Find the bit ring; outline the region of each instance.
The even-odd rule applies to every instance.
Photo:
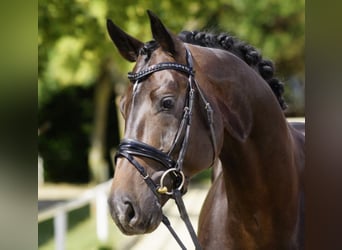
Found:
[[[163,173],[163,174],[160,180],[160,186],[157,191],[159,192],[157,193],[163,194],[172,195],[172,191],[168,191],[167,187],[163,184],[165,176],[166,176],[171,172],[176,172],[177,174],[179,173],[182,179],[181,183],[180,184],[176,189],[181,190],[184,185],[185,181],[185,177],[183,172],[178,170],[175,168],[171,168],[167,170]]]

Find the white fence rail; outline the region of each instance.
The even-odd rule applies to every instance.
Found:
[[[68,213],[71,211],[82,207],[93,202],[95,203],[96,215],[96,229],[98,240],[101,242],[106,242],[108,238],[108,214],[107,197],[109,189],[109,186],[112,180],[107,181],[107,182],[100,184],[95,187],[91,188],[78,197],[70,201],[63,202],[46,209],[38,213],[38,223],[42,222],[49,219],[53,218],[54,228],[55,250],[64,250],[65,248],[66,234],[68,226],[67,224],[68,220],[67,221]]]

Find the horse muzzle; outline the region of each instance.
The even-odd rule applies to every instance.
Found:
[[[115,195],[111,195],[108,201],[111,215],[115,223],[123,233],[128,235],[149,233],[155,230],[159,225],[162,219],[162,211],[160,203],[154,195],[152,195],[142,202],[140,202],[136,199],[130,199],[129,196],[116,193]]]
[[[112,192],[108,201],[113,219],[122,232],[129,235],[134,234],[140,234],[152,232],[158,227],[163,218],[162,207],[171,196],[173,188],[184,191],[185,178],[184,174],[173,167],[176,163],[169,155],[147,144],[131,139],[124,139],[120,144],[119,149],[115,157],[116,167],[116,172],[113,179]],[[150,172],[154,169],[164,169],[158,171]],[[145,182],[146,185],[140,185]],[[119,158],[122,161],[118,162]],[[144,160],[140,159],[142,156]],[[130,180],[128,182],[123,180]]]

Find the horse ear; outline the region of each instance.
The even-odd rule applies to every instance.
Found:
[[[176,49],[177,41],[175,36],[170,32],[166,28],[161,21],[152,11],[148,10],[147,11],[148,15],[150,19],[151,29],[153,37],[160,45],[164,51],[171,53],[173,55],[175,55],[177,51]]]
[[[109,19],[107,19],[107,29],[112,41],[113,41],[115,45],[118,49],[120,53],[125,59],[129,61],[134,62],[136,61],[139,54],[139,50],[143,45],[143,43],[127,34],[117,26]]]

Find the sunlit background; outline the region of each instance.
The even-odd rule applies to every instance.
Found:
[[[146,8],[157,14],[166,26],[175,33],[185,30],[201,30],[215,32],[227,32],[247,42],[257,48],[265,58],[271,59],[276,64],[276,74],[285,84],[285,99],[289,107],[285,115],[293,117],[301,117],[305,116],[304,105],[305,71],[304,58],[304,49],[305,5],[304,0],[290,0],[286,1],[274,0],[253,1],[247,0],[213,0],[209,1],[159,0],[117,0],[113,1],[99,0],[39,0],[38,41],[38,174],[40,210],[56,205],[56,201],[63,201],[77,197],[85,190],[110,179],[114,172],[112,155],[120,139],[122,124],[117,106],[118,100],[128,83],[126,75],[133,65],[122,59],[110,40],[106,30],[106,19],[109,18],[128,33],[142,41],[152,40]],[[105,249],[120,248],[120,241],[112,228],[108,238],[100,243],[95,234],[92,205],[86,205],[74,211],[69,216],[68,249]],[[54,249],[53,218],[39,222],[39,249]],[[198,180],[206,182],[206,175]]]

